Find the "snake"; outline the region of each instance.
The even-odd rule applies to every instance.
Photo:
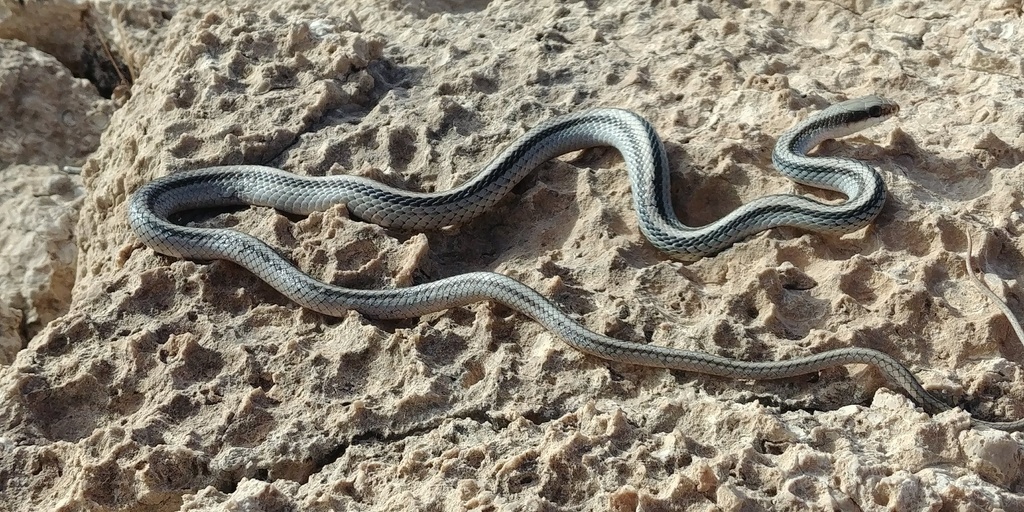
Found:
[[[363,177],[347,175],[305,176],[261,165],[229,165],[174,172],[144,184],[128,199],[127,216],[131,229],[151,250],[172,257],[199,260],[227,260],[243,267],[300,306],[333,317],[352,311],[377,319],[406,319],[482,301],[497,301],[534,320],[577,350],[610,361],[693,372],[734,379],[779,379],[811,373],[836,365],[865,364],[877,367],[890,383],[900,386],[926,413],[935,414],[952,408],[924,388],[907,366],[882,351],[848,346],[782,361],[750,362],[703,352],[621,340],[591,331],[533,288],[500,273],[477,271],[396,289],[353,289],[322,282],[301,271],[268,244],[248,234],[226,228],[197,227],[174,222],[179,213],[197,209],[254,204],[304,216],[343,203],[352,218],[399,230],[430,230],[463,223],[492,208],[535,168],[563,154],[593,147],[613,147],[622,157],[627,169],[639,228],[652,245],[681,260],[692,261],[715,254],[755,233],[780,226],[792,226],[816,232],[845,233],[867,226],[884,207],[887,193],[884,180],[876,170],[860,160],[808,154],[823,141],[849,135],[889,119],[899,112],[898,103],[875,95],[835,103],[798,123],[779,137],[772,153],[773,165],[794,182],[842,193],[847,200],[827,203],[795,194],[766,195],[751,201],[706,226],[688,227],[676,217],[671,201],[669,159],[662,140],[651,123],[634,111],[603,107],[551,118],[532,128],[492,159],[483,170],[453,189],[437,192],[406,191]],[[988,421],[972,417],[972,425],[1005,430],[1024,430],[1024,421]]]

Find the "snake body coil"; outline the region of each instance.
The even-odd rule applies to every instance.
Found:
[[[652,244],[684,260],[695,260],[722,250],[751,234],[778,226],[794,226],[821,232],[848,232],[867,225],[883,207],[886,194],[883,180],[872,168],[856,160],[828,157],[807,157],[806,152],[824,140],[844,136],[883,121],[898,112],[897,104],[875,96],[839,103],[820,112],[780,136],[773,155],[774,166],[796,182],[842,192],[848,200],[839,204],[825,204],[797,195],[769,195],[746,204],[714,223],[701,227],[686,227],[674,214],[670,201],[668,160],[660,138],[648,121],[631,112],[617,109],[597,109],[552,119],[526,132],[469,181],[454,189],[437,193],[408,192],[355,176],[302,177],[275,168],[246,165],[215,167],[177,173],[152,181],[133,194],[128,206],[129,224],[144,243],[159,253],[184,258],[230,260],[242,266],[303,307],[337,317],[351,309],[375,318],[408,318],[484,300],[498,301],[536,320],[578,350],[609,360],[704,373],[730,378],[775,379],[808,373],[839,364],[873,364],[931,414],[950,408],[925,390],[905,366],[879,350],[846,348],[780,362],[744,362],[704,353],[622,341],[589,331],[532,288],[504,275],[478,271],[401,289],[355,290],[321,282],[300,271],[261,240],[233,230],[189,227],[171,223],[168,217],[186,210],[244,204],[267,206],[297,214],[309,214],[343,202],[352,216],[385,226],[409,230],[428,230],[461,223],[489,209],[537,166],[564,153],[596,146],[614,146],[624,157],[641,229]],[[1024,422],[990,422],[972,419],[973,423],[1002,429],[1024,429]]]

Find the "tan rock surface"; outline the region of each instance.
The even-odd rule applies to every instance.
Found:
[[[0,184],[0,321],[0,363],[9,364],[17,352],[50,321],[67,312],[75,279],[76,247],[74,232],[83,193],[80,178],[59,170],[61,166],[80,163],[96,149],[114,106],[102,98],[88,81],[76,78],[55,58],[20,41],[0,39],[0,164],[5,178]]]
[[[1024,29],[1019,2],[647,2],[491,2],[246,3],[220,7],[101,3],[86,10],[91,24],[131,67],[136,82],[83,170],[85,193],[75,235],[79,250],[71,304],[0,371],[0,508],[124,510],[1024,510],[1024,436],[971,428],[963,411],[927,416],[871,368],[852,366],[785,381],[733,381],[607,362],[578,353],[528,319],[491,302],[403,321],[378,321],[352,313],[338,320],[302,310],[232,263],[179,261],[144,248],[126,226],[124,202],[143,183],[173,171],[218,164],[261,163],[308,175],[354,173],[415,190],[443,190],[470,178],[498,149],[546,118],[595,106],[630,108],[649,118],[665,140],[674,166],[673,197],[681,218],[703,224],[760,195],[796,191],[815,195],[771,170],[770,155],[777,134],[813,111],[847,97],[877,92],[902,104],[900,119],[822,149],[872,162],[886,178],[892,197],[872,227],[839,237],[775,229],[694,264],[676,263],[650,246],[638,232],[622,162],[612,150],[592,150],[543,165],[491,212],[464,226],[427,233],[396,232],[350,219],[342,206],[300,220],[263,208],[189,215],[191,223],[238,228],[266,240],[310,274],[347,287],[405,286],[476,270],[499,271],[535,287],[597,331],[628,340],[703,350],[748,360],[779,360],[846,346],[875,347],[909,364],[927,387],[987,418],[1024,417],[1024,350],[1006,321],[964,275],[965,229],[981,239],[982,265],[1012,310],[1022,314],[1024,123]],[[13,3],[0,12],[0,29],[29,16]]]

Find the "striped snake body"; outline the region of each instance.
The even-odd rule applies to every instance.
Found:
[[[745,379],[775,379],[814,372],[827,367],[846,364],[873,364],[931,414],[950,408],[928,392],[904,365],[878,350],[845,348],[779,362],[743,362],[706,353],[617,340],[588,330],[535,290],[505,275],[478,271],[400,289],[358,290],[322,283],[297,269],[263,241],[233,230],[181,226],[168,220],[174,214],[193,209],[247,204],[273,207],[294,214],[308,214],[342,203],[354,217],[385,226],[406,230],[428,230],[462,223],[491,208],[534,168],[564,153],[597,146],[613,146],[624,157],[640,227],[652,244],[682,260],[694,260],[715,253],[756,232],[779,226],[793,226],[820,232],[848,232],[867,225],[883,207],[886,194],[883,180],[872,168],[859,161],[834,157],[810,157],[805,154],[823,140],[844,136],[876,124],[898,113],[896,103],[872,96],[836,104],[798,124],[780,137],[773,153],[774,166],[796,182],[840,192],[848,198],[840,204],[827,204],[791,194],[762,196],[704,227],[688,227],[678,220],[670,203],[668,159],[660,137],[646,120],[630,111],[603,108],[551,119],[530,130],[491,161],[484,170],[458,188],[436,193],[409,192],[355,176],[303,177],[274,168],[248,165],[213,167],[171,174],[146,184],[129,199],[128,220],[135,233],[153,250],[171,256],[204,260],[225,259],[241,265],[301,306],[335,317],[351,310],[376,318],[410,318],[483,300],[498,301],[532,318],[579,350],[609,360]],[[972,419],[975,424],[1004,429],[1024,429],[1024,422],[994,422]]]

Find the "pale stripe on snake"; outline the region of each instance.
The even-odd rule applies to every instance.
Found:
[[[869,364],[878,367],[889,381],[901,387],[929,414],[950,408],[927,391],[904,365],[880,351],[862,348],[844,348],[779,362],[743,362],[706,353],[617,340],[588,330],[532,288],[504,275],[487,272],[469,273],[401,289],[356,290],[323,283],[300,271],[261,240],[233,230],[190,227],[169,222],[169,217],[185,210],[246,204],[266,206],[297,214],[309,214],[342,202],[354,217],[389,227],[406,230],[428,230],[461,223],[491,208],[534,168],[564,153],[597,146],[614,146],[625,160],[640,228],[653,245],[683,260],[695,260],[722,250],[753,233],[779,226],[795,226],[818,232],[848,232],[867,225],[883,207],[886,194],[883,180],[873,168],[856,160],[833,157],[810,157],[805,154],[823,140],[844,136],[880,122],[899,112],[896,103],[872,96],[836,104],[808,118],[780,137],[773,153],[773,164],[794,181],[843,193],[848,199],[840,204],[827,204],[791,194],[762,196],[705,227],[687,227],[676,218],[670,200],[668,159],[660,138],[647,120],[629,111],[605,108],[553,118],[530,130],[490,162],[485,169],[460,187],[440,193],[418,193],[396,189],[365,178],[350,176],[304,177],[270,167],[242,165],[206,168],[177,173],[155,180],[136,191],[128,205],[128,223],[145,244],[160,253],[181,258],[230,260],[242,266],[303,307],[337,317],[352,309],[374,318],[408,318],[484,300],[498,301],[536,320],[578,350],[609,360],[745,379],[774,379],[809,373],[834,365]],[[972,418],[972,423],[1002,429],[1023,429],[1024,421],[990,422]]]

